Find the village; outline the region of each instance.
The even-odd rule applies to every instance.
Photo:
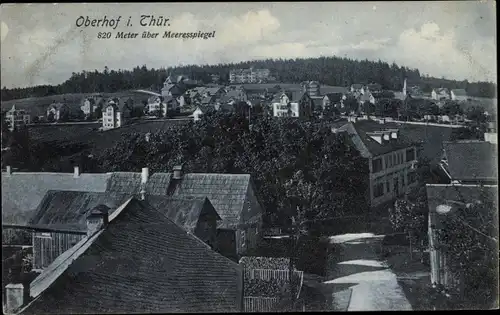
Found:
[[[330,145],[334,153],[321,152],[330,162],[313,162],[324,174],[337,172],[323,198],[342,193],[357,199],[343,205],[347,212],[330,218],[334,210],[321,208],[324,200],[312,197],[315,185],[300,168],[292,169],[288,180],[272,187],[283,191],[284,219],[269,223],[274,210],[266,209],[263,192],[274,193],[262,184],[267,174],[239,171],[199,172],[185,152],[162,163],[156,155],[126,168],[125,147],[134,143],[129,137],[114,142],[102,160],[118,159],[112,169],[100,173],[73,160],[71,172],[30,172],[2,160],[2,219],[4,262],[4,311],[17,314],[53,313],[56,304],[58,313],[101,312],[215,312],[336,311],[442,309],[467,300],[475,307],[494,305],[495,294],[478,302],[462,295],[474,285],[453,261],[463,253],[448,251],[470,245],[476,237],[452,247],[442,233],[476,233],[494,243],[489,254],[498,255],[498,236],[496,199],[497,181],[496,108],[483,108],[462,89],[434,88],[428,95],[402,77],[402,91],[385,90],[375,81],[341,87],[323,85],[314,79],[295,84],[276,82],[270,69],[232,69],[228,85],[220,84],[220,76],[212,75],[212,83],[204,84],[181,74],[167,76],[160,91],[137,89],[130,92],[143,97],[142,103],[128,97],[84,96],[78,103],[52,101],[44,115],[33,116],[29,109],[12,106],[4,115],[2,133],[60,128],[90,124],[86,138],[147,124],[177,121],[186,133],[221,129],[227,140],[236,134],[251,140],[268,124],[291,124],[299,129],[311,122],[321,126],[323,149]],[[137,135],[137,146],[151,145],[157,154],[163,145],[184,146],[173,140],[174,128],[161,135],[149,129]],[[478,138],[453,140],[449,135],[457,130],[480,130]],[[351,170],[365,184],[337,187],[352,179]],[[485,220],[479,225],[470,219],[471,210]],[[306,214],[313,208],[322,209],[323,217]],[[271,149],[262,149],[256,142],[256,154],[267,154]],[[480,256],[486,267],[496,258]],[[261,156],[259,162],[250,162],[255,169],[267,159]],[[309,137],[292,135],[296,128],[288,127],[289,137]],[[14,151],[2,141],[2,152]],[[244,122],[246,130],[230,129]],[[208,163],[209,154],[198,163]],[[457,217],[461,225],[450,225]],[[207,170],[219,169],[208,165]]]

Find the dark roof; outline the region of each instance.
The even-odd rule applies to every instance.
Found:
[[[312,100],[315,107],[318,108],[322,108],[323,106],[323,97],[319,96],[320,97],[311,97]]]
[[[399,127],[395,124],[390,123],[380,124],[376,122],[368,120],[361,120],[354,123],[348,123],[340,129],[345,129],[352,136],[351,138],[357,145],[358,149],[363,148],[361,151],[362,155],[366,157],[367,155],[377,156],[408,147],[410,147],[412,142],[403,134],[405,133],[398,132],[398,138],[390,140],[381,144],[371,138],[369,134],[372,132],[382,131],[390,129],[399,129]]]
[[[447,142],[443,143],[444,150],[448,161],[448,168],[453,180],[497,180],[497,156],[498,152],[497,145],[483,141],[458,141],[454,142]]]
[[[325,95],[330,101],[334,103],[339,102],[341,101],[342,97],[344,94],[340,92],[336,92],[338,93],[329,93]]]
[[[349,92],[349,89],[345,87],[337,86],[321,86],[321,92],[324,96],[325,95],[332,93],[340,93],[345,94]]]
[[[209,198],[191,198],[187,197],[181,198],[174,198],[162,196],[147,195],[145,199],[150,204],[162,213],[164,213],[168,218],[187,231],[194,234],[196,228],[201,215],[215,215],[219,220],[221,219],[208,199]]]
[[[182,180],[172,180],[172,173],[154,173],[149,178],[146,185],[146,191],[148,195],[157,195],[183,198],[188,197],[208,198],[222,219],[218,227],[233,228],[242,222],[249,223],[253,222],[258,219],[259,214],[253,213],[249,207],[244,207],[245,201],[250,193],[252,193],[249,174],[215,174],[191,173],[183,174]],[[116,177],[115,173],[111,177],[108,191],[136,194],[140,192],[141,173],[119,173],[123,178]]]
[[[56,228],[85,232],[87,231],[86,223],[86,219],[90,212],[98,206],[104,206],[110,209],[107,215],[110,215],[119,207],[124,204],[127,200],[131,198],[131,194],[113,193],[86,192],[76,191],[49,191],[42,200],[29,223],[30,226]]]
[[[126,193],[131,195],[140,193],[141,173],[129,172],[115,172],[110,174],[111,175],[106,188],[106,193],[114,193],[112,192],[121,193]]]
[[[50,284],[51,279],[47,279],[49,287],[22,313],[31,314],[56,313],[143,313],[208,312],[241,312],[242,276],[240,266],[213,251],[206,245],[185,231],[146,202],[133,199],[121,213],[101,232],[86,241],[91,245],[81,253],[75,252],[74,261]],[[36,278],[31,286],[43,285]],[[65,268],[62,263],[59,268]]]
[[[26,173],[22,172],[18,173],[15,172],[9,175],[2,173],[2,178],[1,182],[2,188],[2,224],[27,224],[30,218],[46,194],[50,190],[61,190],[99,192],[104,192],[106,189],[107,181],[111,174],[93,174],[81,173],[78,178],[74,178],[73,173]]]
[[[363,88],[364,85],[362,84],[352,84],[351,87],[355,89],[359,89]]]

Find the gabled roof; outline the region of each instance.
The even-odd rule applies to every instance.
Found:
[[[489,181],[498,179],[497,170],[498,172],[497,161],[498,149],[497,145],[483,141],[457,141],[455,142],[444,142],[443,146],[448,162],[448,168],[453,180],[485,180]]]
[[[449,89],[445,88],[436,88],[438,89],[434,89],[432,90],[438,94],[449,94]]]
[[[111,175],[106,173],[100,174],[94,174],[82,173],[78,178],[74,178],[73,173],[41,173],[15,172],[9,175],[2,173],[1,188],[2,186],[2,224],[27,224],[31,216],[49,190],[83,191],[94,192],[103,192],[106,190],[107,180]]]
[[[215,216],[218,220],[222,220],[217,213],[208,198],[179,197],[175,198],[163,196],[147,195],[145,199],[147,202],[159,211],[164,214],[171,220],[179,226],[183,228],[194,235],[200,216],[203,215],[210,215]]]
[[[224,88],[220,87],[208,87],[203,90],[203,93],[209,93],[209,95],[213,95],[212,96],[219,92]]]
[[[255,222],[259,219],[258,214],[252,213],[248,207],[245,207],[245,202],[249,193],[251,182],[249,174],[219,174],[191,173],[183,174],[182,179],[178,180],[173,180],[172,173],[154,173],[149,178],[145,187],[147,195],[155,195],[184,198],[189,197],[208,198],[214,207],[216,211],[222,219],[218,227],[227,228],[234,228],[241,223],[251,223]],[[124,178],[118,177],[114,173],[107,191],[121,193],[140,194],[141,173],[121,173]]]
[[[74,261],[69,265],[56,261],[61,265],[49,267],[57,278],[21,313],[28,314],[56,313],[60,314],[81,313],[144,313],[207,312],[241,312],[242,276],[240,266],[210,249],[207,245],[185,231],[146,202],[133,199],[108,226],[89,239],[83,240],[89,244],[81,245],[82,249],[66,259]],[[33,281],[32,285],[38,285],[38,278]]]
[[[382,124],[372,121],[366,120],[362,120],[354,123],[350,122],[339,128],[339,131],[347,131],[356,147],[360,152],[362,156],[366,158],[370,156],[374,157],[411,146],[412,142],[408,139],[404,133],[398,131],[398,138],[390,140],[381,144],[370,137],[369,133],[391,129],[399,129],[398,125],[388,123]]]
[[[467,96],[467,94],[465,90],[466,89],[452,89],[451,92],[456,96]]]
[[[132,197],[130,194],[72,191],[49,191],[42,200],[40,204],[28,224],[33,227],[44,227],[85,232],[87,231],[86,223],[86,219],[92,209],[100,205],[104,205],[110,209],[109,216],[119,207]]]

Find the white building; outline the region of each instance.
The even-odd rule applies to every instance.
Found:
[[[113,98],[108,100],[103,111],[103,121],[102,119],[103,126],[103,130],[106,130],[120,127],[124,125],[127,121],[130,116],[130,109],[128,108],[126,103],[117,98]]]
[[[280,95],[274,98],[272,104],[273,112],[273,116],[278,117],[299,117],[299,102],[292,102],[292,101],[287,93],[280,93]]]
[[[157,96],[153,96],[148,99],[148,105],[147,103],[148,108],[148,112],[150,115],[156,113],[156,112],[161,110],[161,113],[162,117],[166,117],[167,113],[167,105],[164,101],[163,97]]]
[[[102,98],[88,97],[90,98],[85,98],[81,107],[79,108],[82,110],[86,117],[90,116],[95,113],[98,108],[102,108],[103,99]]]
[[[437,89],[433,89],[431,93],[431,98],[434,100],[447,100],[451,98],[450,93],[448,89],[446,88],[441,88]]]
[[[270,69],[255,69],[252,67],[248,69],[237,69],[231,70],[229,75],[230,83],[257,83],[265,81],[269,79],[270,73]]]
[[[13,131],[17,126],[26,125],[30,123],[30,116],[28,112],[26,110],[22,109],[17,109],[14,104],[11,109],[6,113],[5,121],[9,126],[9,130]]]

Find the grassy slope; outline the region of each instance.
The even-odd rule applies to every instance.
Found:
[[[91,95],[100,95],[106,98],[113,97],[133,97],[135,105],[142,104],[142,101],[147,99],[150,95],[128,91],[121,91],[123,92],[109,93],[85,93],[65,94],[42,97],[19,99],[1,102],[1,110],[4,111],[9,109],[14,105],[22,109],[30,110],[32,116],[46,115],[46,111],[48,106],[55,101],[56,102],[62,102],[65,100],[70,106],[74,106],[75,108],[79,108],[83,99]]]

